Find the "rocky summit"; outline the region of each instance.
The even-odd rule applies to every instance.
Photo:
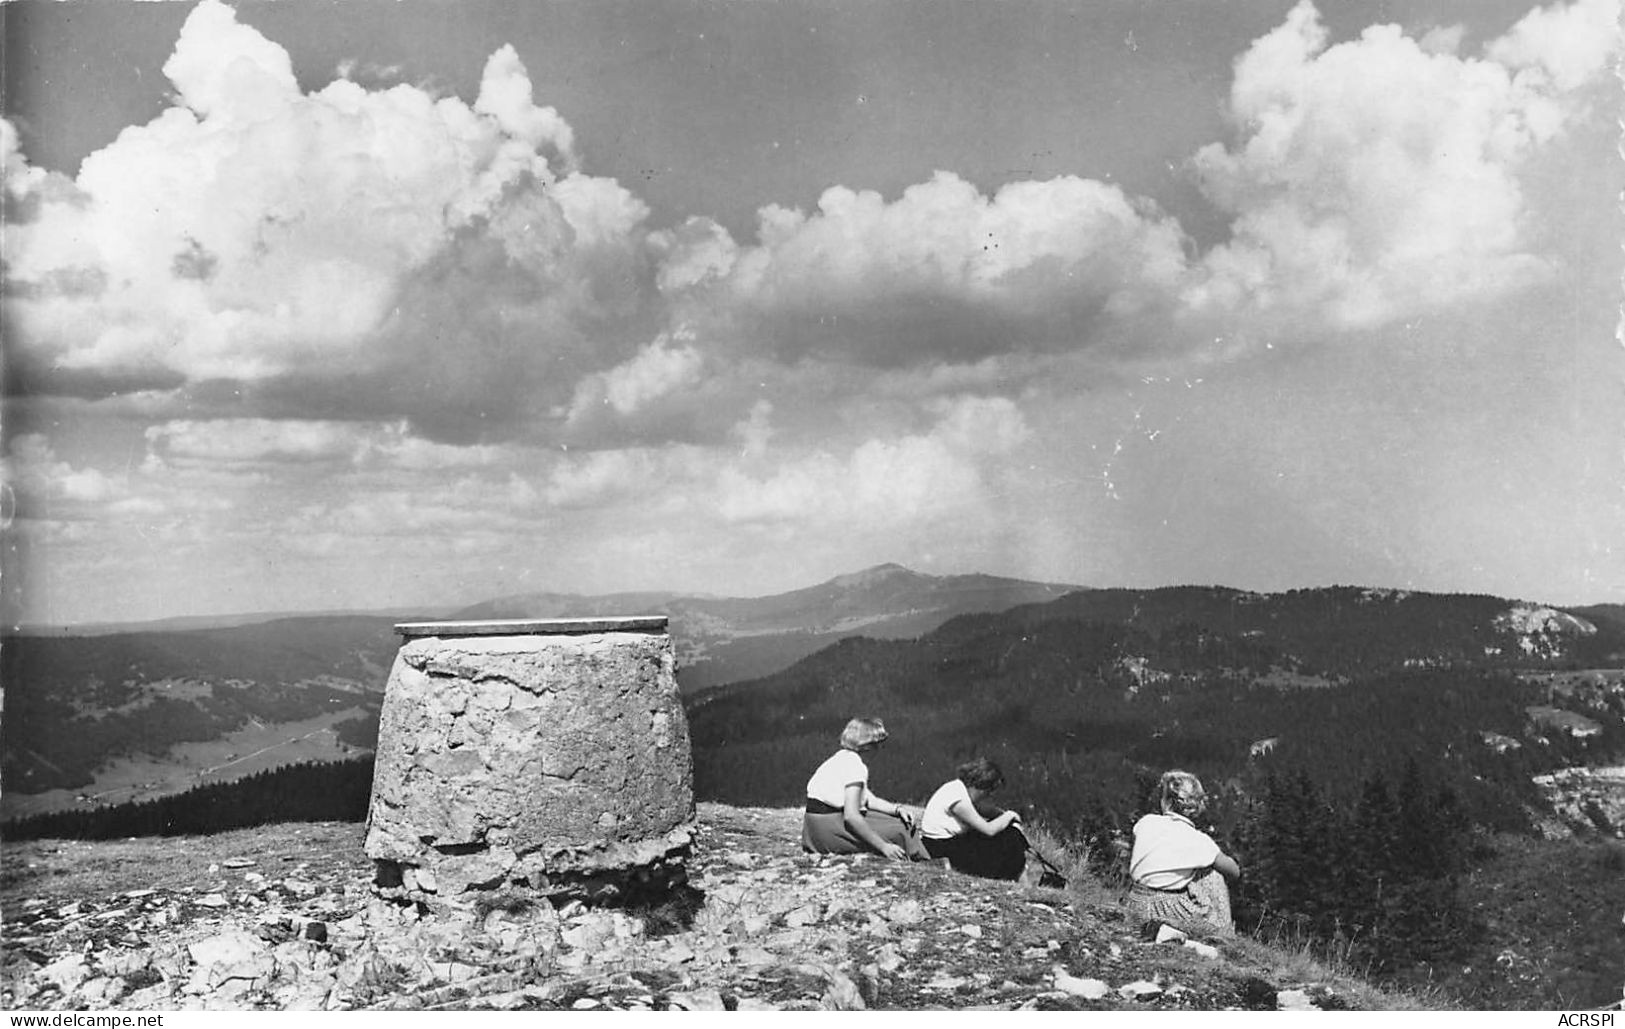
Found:
[[[82,843],[54,840],[9,845],[3,881],[4,955],[0,971],[0,1001],[7,1009],[156,1010],[407,1010],[1130,1009],[1143,1010],[1338,1008],[1405,1004],[1248,941],[1149,940],[1104,890],[1064,891],[964,877],[936,864],[896,864],[872,857],[807,856],[798,849],[799,811],[702,805],[690,865],[690,891],[651,909],[555,907],[518,893],[492,892],[470,906],[430,912],[377,897],[361,846],[362,826],[338,823],[273,826],[209,837]]]

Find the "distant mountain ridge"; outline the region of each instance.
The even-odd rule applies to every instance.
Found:
[[[1205,669],[1252,666],[1269,685],[1325,685],[1379,667],[1600,667],[1625,664],[1625,605],[1601,605],[1565,610],[1496,598],[1340,587],[1262,594],[1220,587],[1171,587],[1151,590],[1099,589],[978,574],[934,576],[887,563],[787,593],[757,598],[698,596],[655,591],[587,596],[541,592],[498,598],[453,612],[457,618],[557,617],[660,612],[669,616],[684,691],[690,695],[771,676],[852,636],[882,641],[970,633],[963,653],[1010,643],[976,642],[996,612],[1018,632],[1027,623],[1110,624],[1157,641],[1156,653],[1125,650],[1110,677],[1195,676]],[[11,636],[0,642],[0,675],[7,687],[5,718],[0,723],[1,810],[10,815],[74,804],[77,791],[99,804],[137,799],[301,760],[331,759],[371,748],[383,686],[400,641],[392,625],[410,616],[291,616],[255,624],[182,631],[116,633],[89,637]]]
[[[839,576],[811,587],[759,598],[708,597],[665,593],[629,593],[590,597],[551,593],[526,594],[501,598],[459,610],[456,618],[510,618],[643,613],[667,615],[678,653],[679,679],[688,691],[773,672],[844,637],[862,635],[877,638],[908,638],[927,632],[954,616],[1052,600],[1089,587],[1029,581],[981,574],[927,575],[890,563]]]
[[[350,618],[407,619],[428,616],[422,607],[401,607],[373,610],[335,609],[286,612],[262,612],[177,616],[153,620],[78,623],[62,625],[56,624],[21,624],[0,628],[0,639],[18,636],[39,637],[84,637],[141,633],[183,632],[244,627],[282,621],[319,618]]]
[[[234,777],[290,760],[339,756],[372,746],[381,694],[400,639],[392,629],[396,621],[445,616],[445,612],[412,612],[392,616],[344,614],[273,618],[259,623],[192,628],[66,636],[56,634],[7,636],[0,644],[0,676],[8,686],[4,721],[0,721],[0,773],[7,789],[0,803],[7,815],[75,803],[73,790],[107,803],[157,795],[197,783],[193,775]],[[909,637],[928,631],[953,616],[1058,597],[1074,587],[981,575],[931,576],[884,564],[790,593],[760,598],[721,598],[652,591],[596,595],[537,593],[498,598],[458,610],[450,617],[468,619],[575,617],[635,613],[668,614],[678,656],[680,680],[688,690],[770,673],[845,636]],[[160,768],[171,754],[177,768]]]

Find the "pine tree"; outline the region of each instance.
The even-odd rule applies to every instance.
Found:
[[[1326,802],[1307,775],[1301,772],[1286,781],[1272,775],[1267,781],[1262,802],[1244,834],[1248,849],[1248,864],[1251,896],[1265,909],[1302,930],[1325,935],[1334,930],[1343,912],[1341,857],[1346,844],[1343,822]]]
[[[1353,820],[1348,859],[1344,865],[1344,897],[1346,919],[1369,937],[1379,934],[1384,921],[1384,904],[1399,877],[1398,860],[1398,808],[1390,793],[1386,779],[1379,770],[1365,780]]]
[[[1465,867],[1468,824],[1456,795],[1448,789],[1429,792],[1416,760],[1408,761],[1399,792],[1395,839],[1394,882],[1382,901],[1382,932],[1377,942],[1379,961],[1387,966],[1445,957],[1462,943],[1472,924],[1457,897],[1459,873]]]

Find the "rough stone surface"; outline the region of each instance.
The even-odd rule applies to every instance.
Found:
[[[1274,954],[1244,940],[1220,940],[1218,960],[1201,959],[1179,944],[1146,942],[1116,901],[958,875],[937,866],[799,852],[800,809],[742,809],[701,804],[689,868],[694,895],[685,913],[674,902],[643,909],[609,909],[504,890],[437,915],[375,896],[355,825],[269,826],[211,837],[94,843],[28,842],[0,873],[24,869],[46,851],[78,871],[71,876],[43,872],[0,891],[0,1008],[36,1010],[584,1010],[1120,1010],[1277,1009],[1279,993],[1298,992],[1320,1010],[1358,1008],[1375,993],[1349,994],[1296,953]],[[208,855],[240,848],[252,839],[266,876],[208,864]],[[230,899],[226,909],[200,908],[194,899],[207,891]],[[329,930],[319,943],[302,935],[316,921]]]
[[[640,630],[574,634],[419,637],[403,643],[390,674],[381,719],[366,851],[379,865],[379,887],[417,900],[441,900],[512,884],[547,891],[623,889],[629,875],[677,880],[691,838],[694,810],[689,736],[676,682],[673,648],[665,632]]]

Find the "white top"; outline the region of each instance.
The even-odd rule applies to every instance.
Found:
[[[856,783],[862,787],[862,804],[866,809],[872,796],[867,786],[869,771],[858,753],[843,748],[821,764],[807,783],[806,796],[835,807],[844,807],[846,786]]]
[[[472,620],[396,623],[395,633],[408,638],[430,636],[440,637],[518,635],[594,634],[622,631],[666,630],[668,622],[668,615],[608,616],[588,618]]]
[[[965,783],[956,778],[938,788],[925,805],[921,822],[921,833],[923,837],[934,839],[948,839],[964,833],[970,828],[950,810],[956,802],[962,802],[968,806],[974,806]]]
[[[1180,815],[1147,814],[1134,825],[1130,872],[1132,880],[1156,889],[1177,890],[1189,885],[1197,872],[1212,866],[1222,852],[1214,840]]]

